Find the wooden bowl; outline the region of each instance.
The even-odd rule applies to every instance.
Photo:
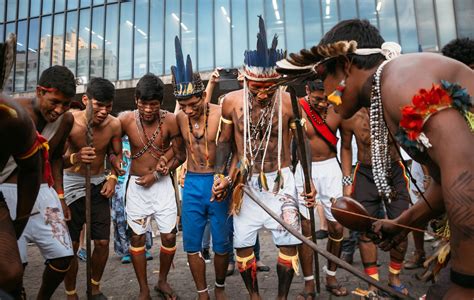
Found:
[[[332,202],[331,211],[335,219],[342,225],[352,230],[364,232],[370,231],[372,226],[373,221],[363,216],[369,216],[367,211],[360,203],[353,199],[349,197],[340,197]]]

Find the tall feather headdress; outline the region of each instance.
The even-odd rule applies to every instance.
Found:
[[[286,57],[286,52],[280,49],[276,49],[278,44],[278,39],[277,35],[274,35],[270,48],[268,48],[265,24],[263,18],[259,15],[259,32],[257,35],[257,50],[247,50],[244,54],[244,75],[248,80],[261,81],[273,80],[278,78],[281,76],[276,71],[276,62]]]
[[[202,93],[205,89],[199,73],[194,73],[191,59],[189,55],[187,55],[186,64],[184,62],[184,58],[180,41],[176,35],[175,40],[175,44],[176,66],[171,66],[172,78],[172,83],[174,91],[174,96],[178,99],[185,99],[198,94]]]
[[[16,36],[12,32],[4,44],[0,43],[0,60],[1,58],[0,65],[0,92],[3,91],[3,87],[4,87],[7,81],[11,71],[15,59],[16,45]]]

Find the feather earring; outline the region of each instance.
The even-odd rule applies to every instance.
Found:
[[[327,97],[329,102],[337,106],[338,104],[339,106],[342,102],[342,95],[346,87],[345,80],[344,78],[339,84],[335,90]]]

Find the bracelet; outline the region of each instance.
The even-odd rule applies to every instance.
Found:
[[[152,173],[155,179],[155,181],[158,181],[159,180],[159,176],[160,176],[158,172],[158,170],[157,172],[156,170]]]
[[[217,179],[221,179],[225,178],[224,174],[218,173],[214,175],[214,181]]]
[[[168,160],[166,156],[162,155],[161,157],[160,155],[160,159],[163,159],[165,162],[165,164],[168,164]]]
[[[342,185],[344,186],[348,186],[352,185],[353,181],[351,177],[352,176],[343,176],[342,181]]]
[[[64,200],[65,198],[64,193],[60,193],[59,192],[58,197],[60,200]]]
[[[231,177],[230,176],[226,176],[225,178],[229,183],[230,186],[232,186],[232,182],[233,182]]]
[[[106,177],[107,182],[109,179],[113,179],[117,182],[118,181],[118,177],[115,175],[111,174],[107,176]]]
[[[72,153],[69,158],[69,160],[71,164],[71,165],[75,165],[74,161],[74,157],[76,154],[77,153]]]

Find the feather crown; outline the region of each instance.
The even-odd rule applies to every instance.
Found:
[[[181,44],[177,35],[175,38],[175,44],[176,66],[171,66],[172,77],[173,93],[176,98],[181,99],[188,98],[203,92],[205,88],[199,73],[193,73],[193,68],[191,59],[188,53],[185,65],[184,60]]]
[[[265,24],[262,16],[259,16],[259,32],[257,35],[257,50],[247,50],[244,54],[244,75],[249,79],[259,81],[269,80],[279,78],[280,76],[276,71],[276,62],[286,57],[286,52],[280,49],[276,49],[278,44],[278,39],[277,35],[274,36],[270,48],[268,48]]]

